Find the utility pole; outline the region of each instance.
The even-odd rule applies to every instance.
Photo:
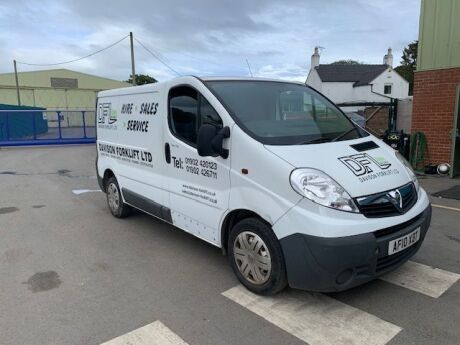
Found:
[[[17,98],[18,106],[21,106],[20,93],[19,84],[18,79],[17,66],[16,60],[13,60],[14,64],[15,84],[16,83]]]
[[[135,86],[136,84],[135,69],[134,52],[133,38],[133,34],[134,33],[130,32],[130,40],[131,56],[131,60],[132,78],[132,85]]]

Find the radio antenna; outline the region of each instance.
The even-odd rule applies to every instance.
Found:
[[[245,59],[250,73],[251,77],[253,77],[253,75],[249,62],[247,58]]]

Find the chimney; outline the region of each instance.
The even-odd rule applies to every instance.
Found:
[[[318,46],[314,48],[314,53],[311,57],[311,69],[313,69],[318,66],[319,66],[320,62],[319,48]]]
[[[390,48],[388,48],[388,52],[385,56],[384,54],[383,63],[384,64],[390,67],[393,67],[393,60],[392,49]]]

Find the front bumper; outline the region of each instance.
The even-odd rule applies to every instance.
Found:
[[[285,260],[289,285],[294,288],[313,291],[328,292],[342,291],[367,282],[399,267],[417,252],[423,241],[431,221],[431,204],[422,213],[403,223],[376,231],[352,236],[328,238],[296,233],[283,238],[280,241]],[[412,246],[396,254],[388,255],[388,242],[405,235],[413,231],[420,226],[420,240]]]

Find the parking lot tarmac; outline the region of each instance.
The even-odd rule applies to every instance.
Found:
[[[95,145],[80,146],[0,149],[0,345],[73,344],[137,345],[144,344],[377,344],[460,344],[460,210],[460,201],[434,200],[448,208],[434,207],[432,225],[420,250],[401,270],[391,275],[345,292],[329,294],[310,293],[288,289],[275,297],[261,297],[252,294],[239,285],[225,257],[219,249],[161,221],[139,212],[125,219],[116,219],[108,212],[104,194],[99,191],[94,164],[96,153]],[[460,183],[452,180],[441,182],[421,179],[421,184],[433,193],[439,185]]]

